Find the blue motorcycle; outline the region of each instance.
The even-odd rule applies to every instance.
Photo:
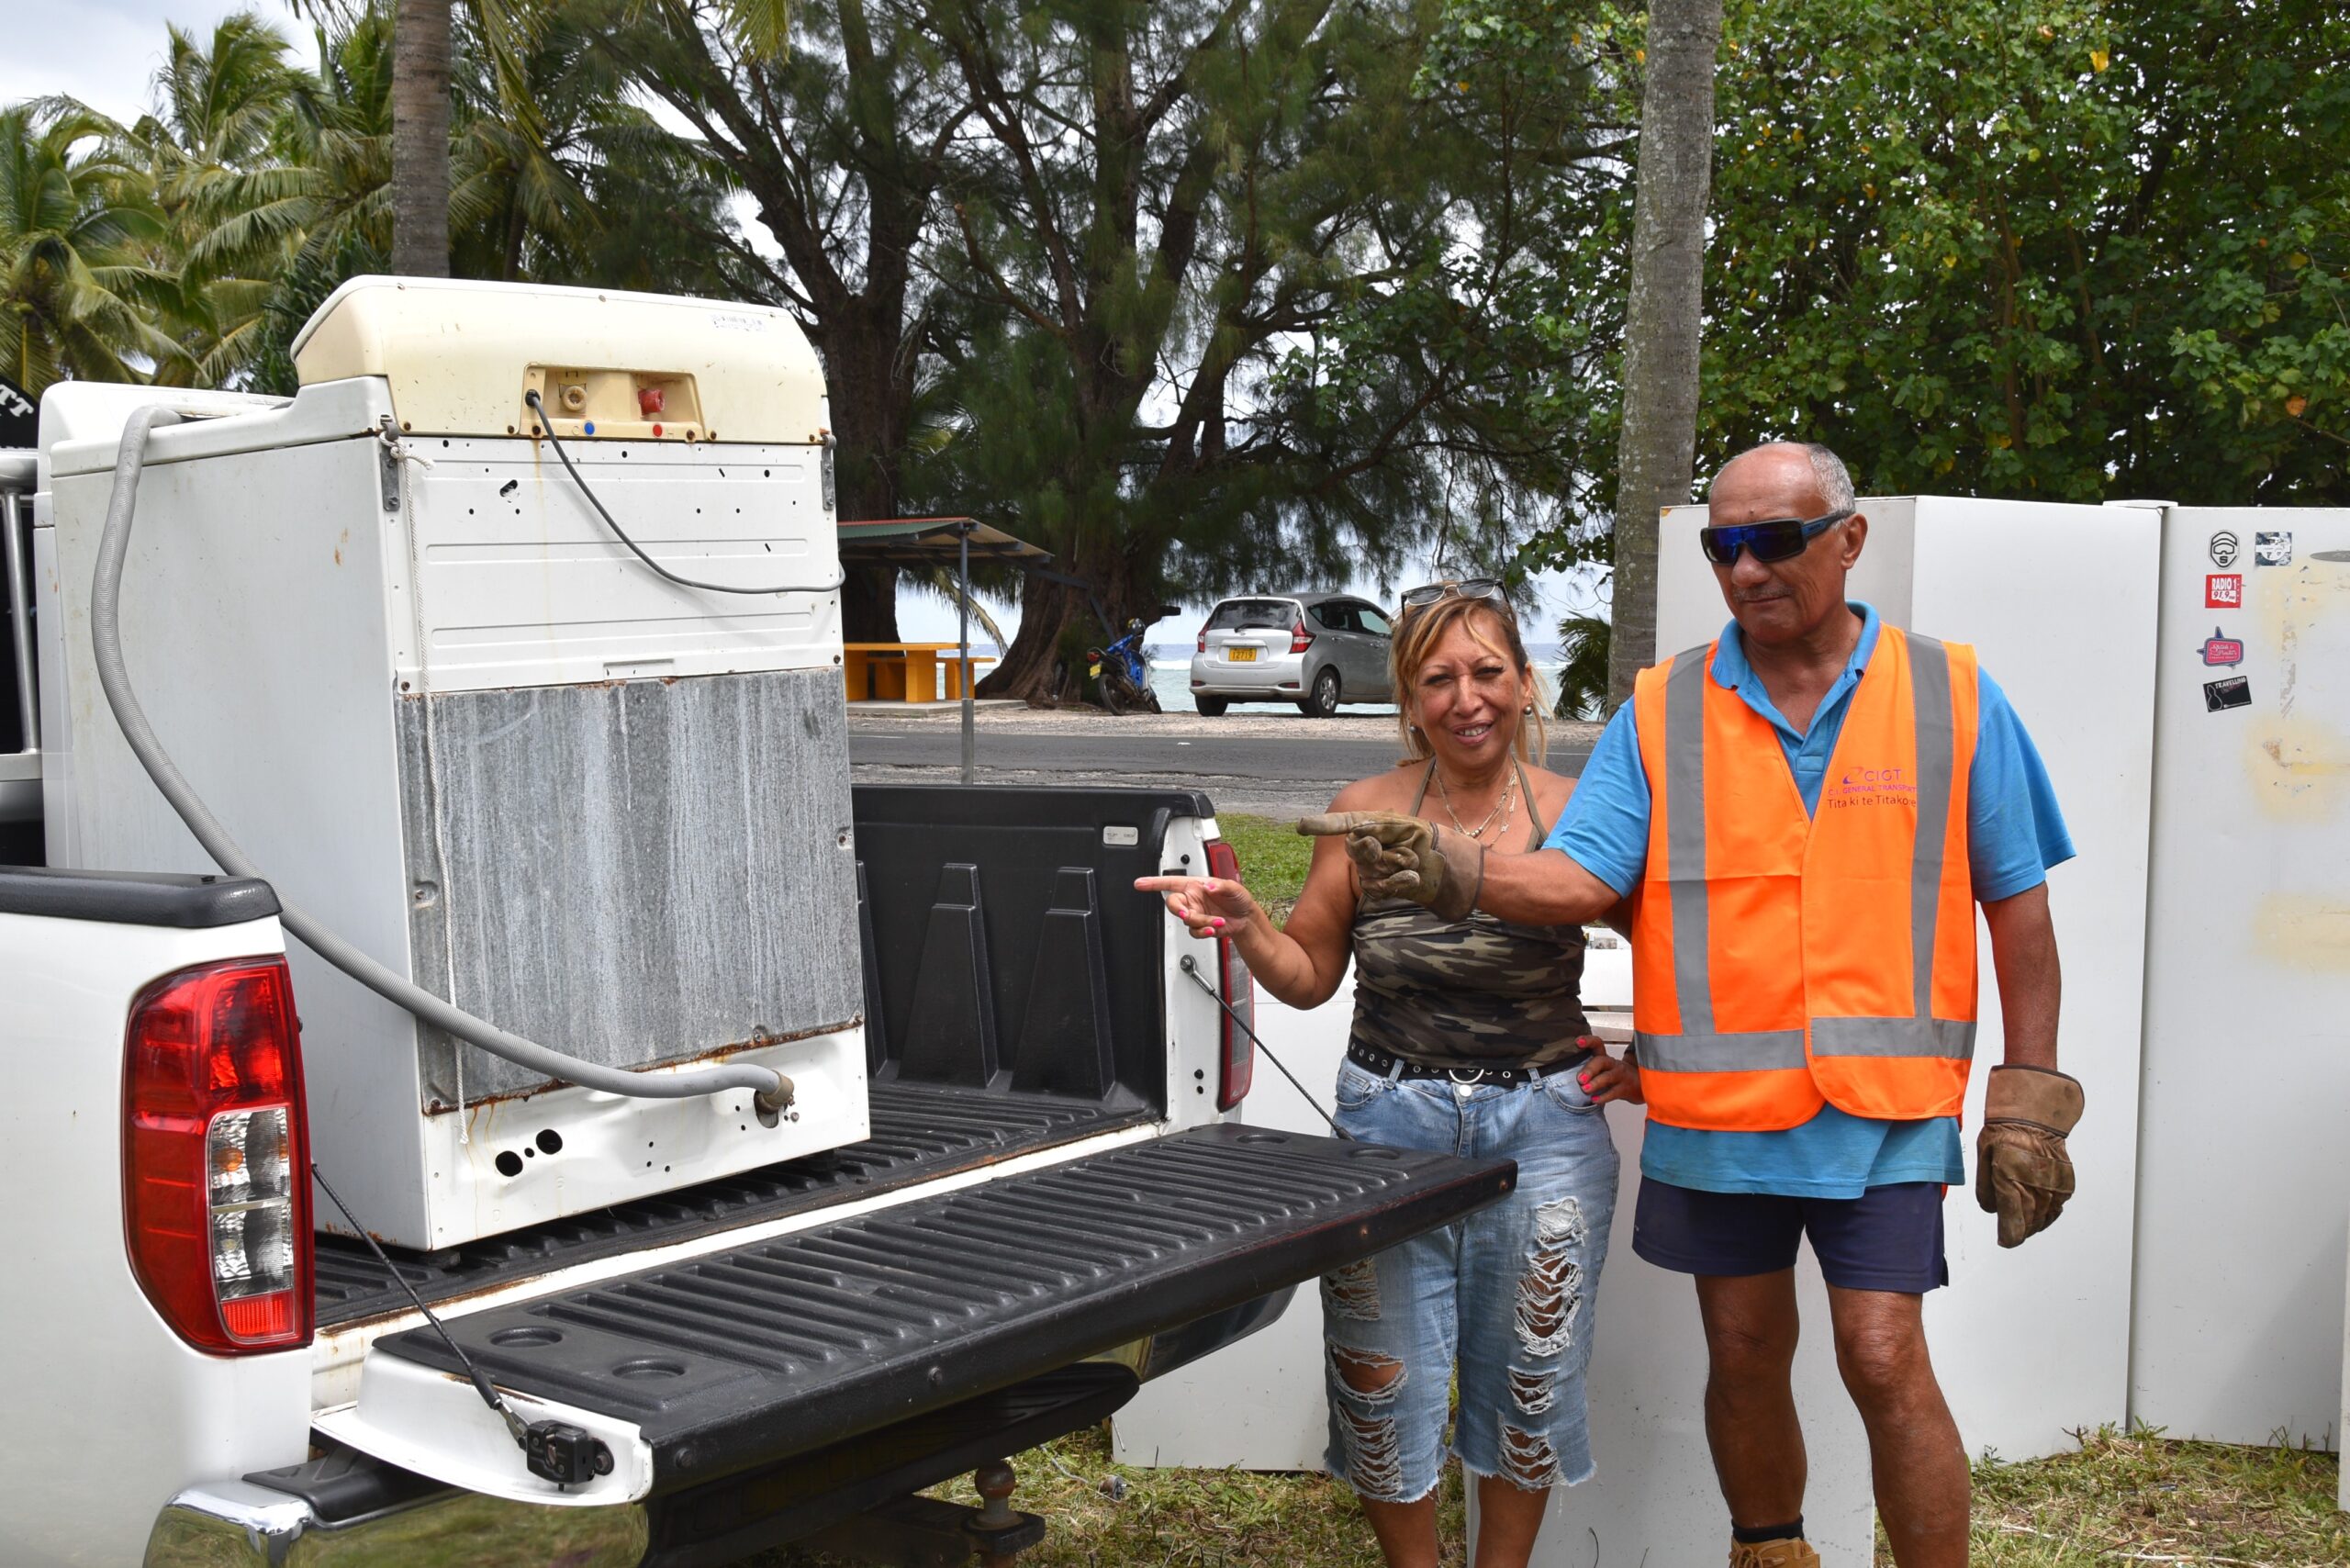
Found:
[[[1127,622],[1126,634],[1106,648],[1091,648],[1085,651],[1091,677],[1094,679],[1100,701],[1112,715],[1121,715],[1135,709],[1158,713],[1161,707],[1150,683],[1148,665],[1143,644],[1147,624],[1138,618]]]

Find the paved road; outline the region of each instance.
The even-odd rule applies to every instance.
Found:
[[[1220,809],[1284,817],[1322,809],[1342,784],[1393,766],[1400,753],[1390,720],[1255,720],[1237,724],[1174,714],[1158,721],[1111,721],[1071,723],[1060,716],[999,712],[987,713],[976,737],[980,782],[1031,785],[1053,783],[1170,785],[1203,789]],[[960,731],[951,718],[856,718],[851,720],[849,750],[857,782],[954,782],[959,778]],[[1590,740],[1579,732],[1552,746],[1551,767],[1572,774],[1589,755]]]

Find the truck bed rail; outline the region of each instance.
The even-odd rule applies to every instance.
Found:
[[[394,1252],[398,1269],[430,1305],[562,1268],[816,1209],[851,1198],[877,1194],[1147,1119],[1145,1111],[1053,1096],[982,1092],[944,1085],[882,1083],[872,1087],[870,1138],[823,1156],[758,1170],[593,1213],[564,1218],[432,1254]],[[316,1263],[318,1321],[321,1331],[380,1316],[412,1311],[407,1296],[360,1240],[320,1235]]]

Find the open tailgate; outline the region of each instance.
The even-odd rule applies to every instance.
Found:
[[[527,1419],[570,1419],[612,1447],[613,1473],[564,1492],[532,1476],[442,1338],[427,1327],[387,1336],[369,1349],[358,1405],[321,1416],[319,1426],[352,1447],[451,1484],[516,1499],[595,1505],[635,1500],[786,1459],[1013,1383],[1295,1284],[1479,1209],[1513,1188],[1516,1166],[1237,1126],[1217,1126],[1169,1136],[448,1321],[451,1333]]]

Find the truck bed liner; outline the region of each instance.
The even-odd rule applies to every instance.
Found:
[[[824,1156],[766,1168],[589,1214],[567,1217],[435,1253],[393,1252],[401,1272],[429,1305],[565,1267],[790,1215],[933,1179],[1147,1119],[1144,1109],[1044,1094],[1010,1093],[926,1083],[876,1083],[871,1090],[871,1137]],[[409,1299],[361,1241],[321,1234],[317,1249],[317,1316],[321,1330],[410,1309]]]
[[[1509,1192],[1516,1166],[1229,1125],[1200,1128],[454,1320],[448,1328],[499,1387],[633,1422],[651,1447],[655,1494],[810,1451],[1261,1297],[1457,1217]],[[460,1364],[442,1338],[421,1328],[385,1337],[371,1350],[457,1375]]]

